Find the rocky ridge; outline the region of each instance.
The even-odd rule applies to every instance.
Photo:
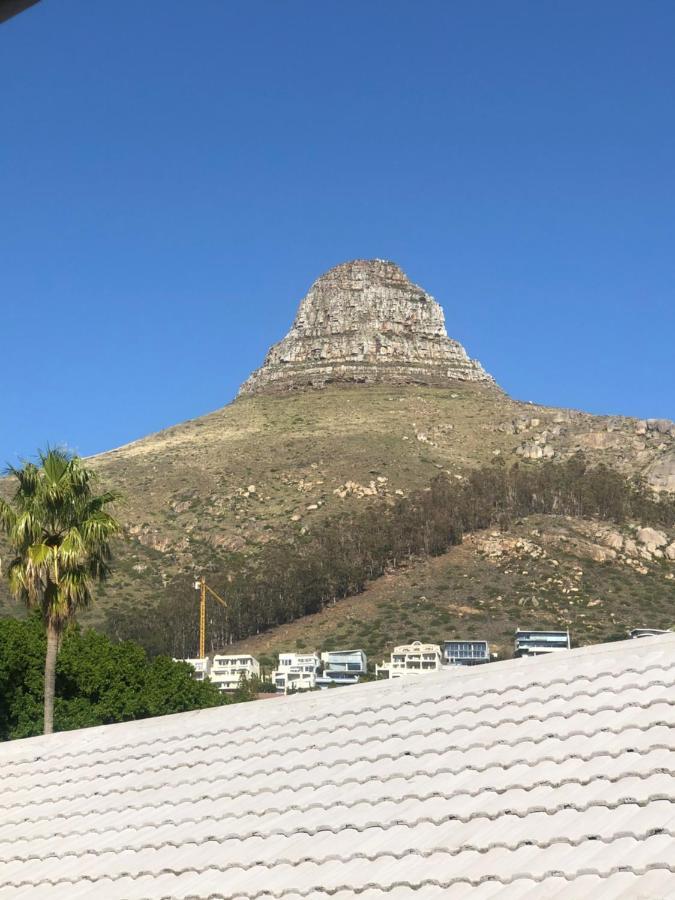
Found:
[[[334,382],[361,383],[417,384],[441,387],[460,381],[495,383],[477,361],[469,358],[464,348],[447,335],[443,312],[439,304],[420,287],[412,283],[395,263],[382,260],[355,260],[334,267],[318,279],[301,302],[294,322],[287,336],[269,350],[262,367],[253,373],[240,388],[240,395],[285,391],[307,387],[318,388]]]

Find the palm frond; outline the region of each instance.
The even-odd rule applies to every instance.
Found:
[[[29,546],[25,555],[28,564],[36,568],[48,565],[52,559],[53,552],[53,548],[49,545],[45,543],[34,543]]]
[[[91,603],[91,581],[106,578],[110,556],[110,539],[122,529],[106,508],[120,497],[110,490],[97,495],[92,491],[97,476],[77,457],[64,449],[48,449],[39,453],[40,466],[30,463],[9,470],[16,483],[11,504],[0,500],[0,526],[7,534],[16,556],[7,572],[13,596],[41,608],[44,620],[60,627],[79,609]]]
[[[17,600],[22,601],[28,604],[30,600],[26,584],[24,563],[19,556],[10,561],[7,570],[7,578],[11,594]]]
[[[15,526],[17,515],[16,511],[4,499],[0,498],[0,528],[8,535],[10,535]]]
[[[91,599],[90,583],[88,573],[84,567],[79,567],[68,570],[60,580],[59,587],[59,592],[71,613],[80,608],[85,608],[90,605]]]

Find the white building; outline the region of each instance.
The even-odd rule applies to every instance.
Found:
[[[213,659],[207,657],[176,660],[189,663],[194,669],[194,679],[200,681],[209,680],[218,686],[221,691],[231,692],[236,690],[244,680],[260,675],[260,666],[257,660],[250,655],[243,654],[231,655],[216,654]]]
[[[389,662],[383,662],[381,666],[376,666],[376,678],[398,678],[410,675],[417,675],[439,670],[442,666],[442,654],[440,646],[435,644],[426,644],[416,641],[410,644],[397,646],[391,654]]]
[[[322,652],[321,657],[323,668],[323,674],[317,677],[316,682],[318,686],[324,688],[334,685],[345,685],[358,683],[361,676],[367,673],[367,658],[364,650],[337,650]]]
[[[174,659],[175,662],[185,662],[192,666],[194,670],[193,677],[195,680],[202,681],[209,677],[211,660],[207,657],[203,658]]]
[[[312,689],[316,687],[316,679],[322,663],[316,654],[298,654],[285,652],[279,654],[279,662],[277,670],[272,673],[272,680],[278,693],[283,693]]]
[[[231,692],[237,690],[243,682],[251,678],[260,676],[260,666],[257,660],[250,655],[243,654],[231,655],[216,654],[213,659],[209,676],[211,681],[223,691]]]

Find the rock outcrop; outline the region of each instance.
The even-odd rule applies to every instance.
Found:
[[[319,278],[301,302],[289,334],[269,350],[262,367],[253,373],[240,389],[240,395],[324,386],[334,382],[399,384],[406,383],[443,386],[462,381],[494,382],[477,361],[470,359],[462,346],[447,336],[442,308],[429,294],[411,282],[396,264],[381,260],[356,260],[335,267]]]
[[[661,457],[656,459],[649,467],[647,471],[647,481],[656,491],[666,491],[675,492],[675,450],[672,450]]]

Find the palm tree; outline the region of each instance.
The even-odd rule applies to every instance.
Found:
[[[85,466],[80,458],[61,449],[49,449],[38,454],[40,464],[26,463],[20,468],[9,467],[8,472],[17,482],[11,503],[0,499],[0,527],[6,533],[14,555],[7,570],[10,589],[14,597],[25,602],[28,607],[39,609],[45,625],[47,640],[44,687],[44,734],[53,733],[53,724],[56,660],[64,628],[75,618],[77,611],[91,604],[93,582],[103,580],[109,571],[110,539],[120,531],[120,525],[106,509],[118,496],[111,492],[94,494],[96,475]]]

